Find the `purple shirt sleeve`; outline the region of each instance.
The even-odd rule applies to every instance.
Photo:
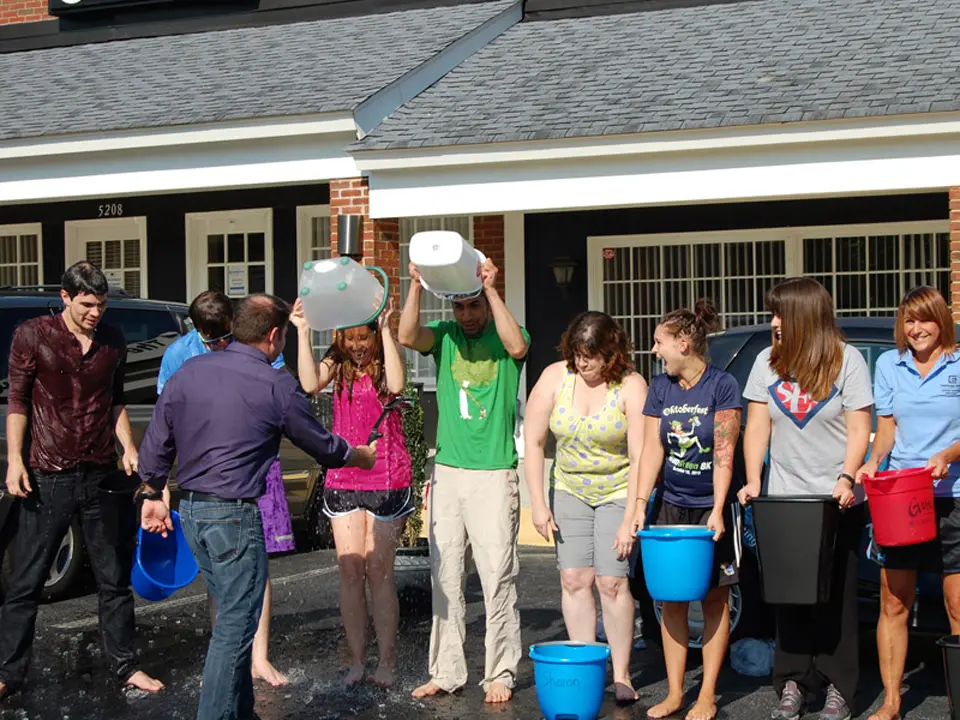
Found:
[[[293,386],[289,391],[289,400],[283,416],[283,432],[296,446],[313,457],[323,466],[336,468],[343,467],[353,455],[353,449],[348,442],[341,437],[328,431],[312,414],[309,401],[296,385],[296,381],[291,379]]]
[[[151,421],[146,431],[139,450],[139,474],[143,482],[156,490],[160,490],[165,486],[177,452],[173,431],[170,401],[174,391],[161,394],[155,408]],[[176,385],[171,383],[171,390],[176,391]]]

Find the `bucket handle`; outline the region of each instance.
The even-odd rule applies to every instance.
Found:
[[[383,281],[384,293],[382,301],[380,305],[369,318],[360,323],[347,325],[335,326],[332,330],[343,330],[350,327],[358,327],[362,325],[367,325],[375,321],[384,310],[389,299],[389,280],[387,275],[381,267],[377,266],[367,266],[363,269],[379,273]]]

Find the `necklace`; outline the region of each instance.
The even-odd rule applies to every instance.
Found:
[[[692,380],[688,381],[683,381],[681,378],[681,384],[686,386],[684,389],[688,390],[693,387],[704,373],[707,367],[705,363],[697,374]]]

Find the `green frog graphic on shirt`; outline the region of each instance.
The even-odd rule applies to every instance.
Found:
[[[696,435],[696,430],[701,424],[700,418],[695,415],[688,420],[690,428],[688,431],[684,431],[682,422],[675,420],[670,422],[670,432],[667,433],[667,441],[668,445],[675,441],[677,449],[670,448],[670,455],[682,459],[695,444],[701,454],[705,454],[710,452],[712,448],[702,446],[699,439]]]
[[[459,407],[461,420],[474,420],[473,410],[476,410],[480,421],[487,417],[487,408],[479,402],[474,392],[492,384],[497,380],[500,365],[492,355],[488,346],[479,342],[467,342],[466,347],[466,356],[461,352],[461,348],[457,346],[455,356],[451,364],[451,373],[459,391]]]

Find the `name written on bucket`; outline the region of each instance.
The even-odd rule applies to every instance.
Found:
[[[542,685],[549,687],[562,688],[579,688],[580,683],[579,678],[563,676],[559,677],[556,677],[550,673],[545,673],[543,676],[543,680]]]

